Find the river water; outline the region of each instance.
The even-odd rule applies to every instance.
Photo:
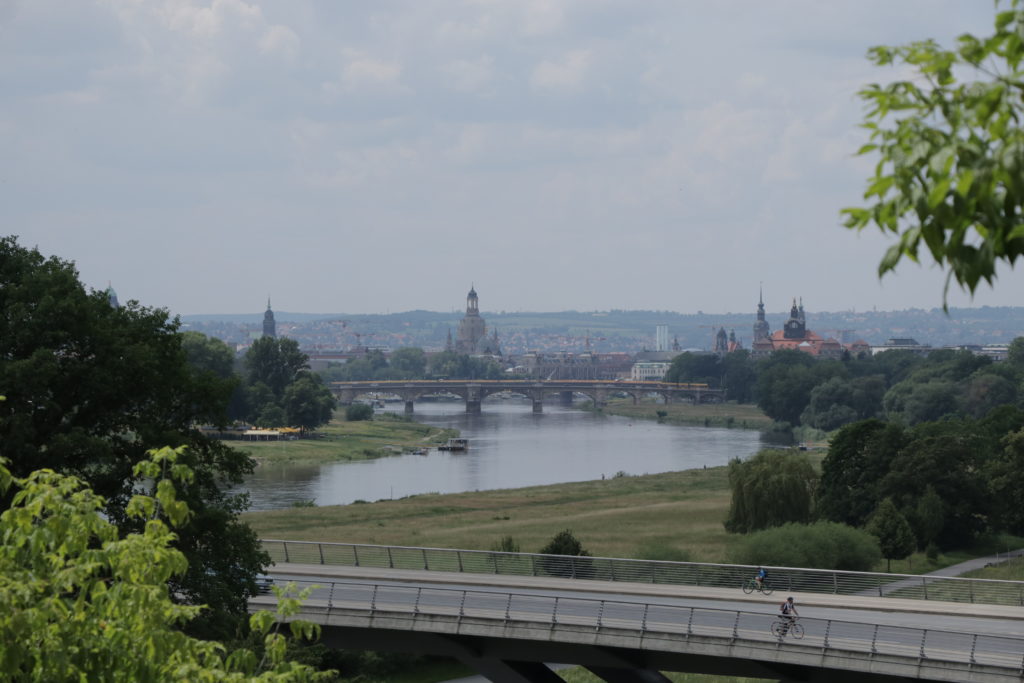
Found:
[[[294,502],[314,500],[317,505],[347,504],[359,500],[395,499],[421,493],[451,493],[591,480],[622,473],[638,475],[722,465],[735,457],[747,458],[762,447],[760,433],[752,430],[677,426],[593,413],[545,403],[543,414],[533,414],[529,401],[485,401],[482,414],[466,414],[463,402],[417,402],[414,419],[422,423],[458,429],[471,445],[467,452],[447,452],[431,449],[427,455],[402,455],[357,462],[278,466],[271,463],[261,465],[246,483],[254,511],[290,507]]]

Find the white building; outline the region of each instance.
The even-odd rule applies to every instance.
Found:
[[[669,343],[668,326],[665,324],[656,324],[656,342],[655,351],[669,351]]]
[[[665,362],[638,362],[633,364],[631,370],[630,379],[634,381],[659,381],[663,379],[672,363]]]

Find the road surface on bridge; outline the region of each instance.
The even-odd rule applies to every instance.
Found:
[[[740,589],[594,581],[541,577],[498,576],[369,568],[278,563],[271,573],[281,583],[295,581],[303,584],[347,581],[404,587],[445,588],[458,590],[507,592],[511,590],[540,597],[584,598],[632,603],[656,603],[671,606],[755,612],[762,611],[774,617],[787,594],[776,593],[768,598],[759,594],[745,595]],[[793,593],[801,618],[864,623],[881,625],[993,634],[1024,638],[1024,608],[1019,607],[808,593]],[[324,588],[314,592],[313,599],[326,599],[328,591]]]

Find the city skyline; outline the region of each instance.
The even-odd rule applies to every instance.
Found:
[[[859,87],[897,79],[901,71],[872,67],[864,55],[870,46],[933,38],[950,47],[963,31],[986,36],[995,17],[991,3],[920,0],[829,5],[810,0],[699,2],[454,2],[335,4],[277,0],[185,0],[153,3],[37,0],[0,7],[0,51],[6,88],[0,95],[0,139],[8,152],[0,163],[1,216],[23,244],[75,262],[85,284],[182,315],[253,312],[269,291],[279,311],[368,313],[459,310],[472,282],[478,287],[482,311],[644,310],[745,312],[762,282],[769,311],[784,310],[794,295],[818,311],[931,309],[942,305],[944,275],[934,268],[906,263],[879,284],[875,269],[889,242],[874,230],[856,234],[840,227],[840,208],[859,205],[873,161],[853,156],[864,140]],[[950,306],[1013,306],[1024,277],[1003,267],[993,290],[983,284],[974,299],[951,289]]]

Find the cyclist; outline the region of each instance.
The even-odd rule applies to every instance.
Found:
[[[791,595],[789,598],[780,605],[780,618],[784,623],[781,635],[786,635],[786,634],[798,615],[798,612],[795,606],[794,599]]]
[[[758,590],[763,590],[764,582],[767,576],[767,572],[764,568],[759,566],[755,577],[755,581],[757,585]]]

